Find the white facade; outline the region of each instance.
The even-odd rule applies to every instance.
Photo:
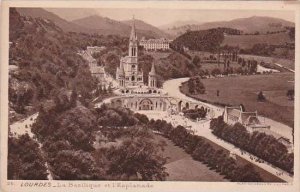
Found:
[[[94,53],[96,53],[101,51],[105,49],[105,47],[104,46],[98,47],[100,46],[87,46],[87,52],[91,55]]]
[[[163,38],[161,39],[152,39],[146,40],[144,39],[140,40],[140,46],[141,46],[146,50],[169,50],[170,48],[170,40],[168,40]]]

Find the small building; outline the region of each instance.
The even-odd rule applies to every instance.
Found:
[[[139,45],[143,47],[144,49],[148,51],[149,50],[155,50],[153,51],[161,50],[166,51],[164,50],[169,50],[170,48],[170,43],[171,41],[167,39],[163,38],[159,39],[151,39],[147,40],[144,38],[142,38],[139,43]]]
[[[101,84],[105,83],[105,71],[103,66],[93,66],[95,67],[90,67],[90,69],[92,76],[96,77]]]
[[[99,51],[105,50],[105,47],[103,46],[98,47],[100,46],[87,46],[87,52],[92,55],[94,53],[101,52]]]
[[[247,128],[252,128],[251,131],[255,130],[253,129],[264,128],[270,128],[270,126],[264,124],[259,120],[258,116],[257,111],[253,112],[244,112],[241,106],[237,107],[227,107],[226,105],[224,112],[223,118],[225,123],[232,125],[236,123],[239,123],[243,125]]]

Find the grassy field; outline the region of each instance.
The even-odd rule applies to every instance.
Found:
[[[295,69],[295,61],[287,59],[276,58],[272,57],[259,56],[253,55],[239,55],[242,57],[246,59],[251,59],[249,60],[253,59],[257,60],[260,63],[262,61],[266,63],[271,63],[273,66],[275,62],[276,63],[283,65],[281,66],[283,66],[293,70]]]
[[[254,166],[254,168],[260,175],[264,180],[266,182],[284,182],[284,181],[272,174],[271,174],[263,169],[257,166]],[[237,156],[237,161],[241,164],[246,164],[250,163],[250,162],[242,158],[238,157]]]
[[[292,127],[294,124],[294,102],[289,100],[286,95],[288,89],[294,88],[294,74],[289,72],[284,73],[279,73],[267,75],[262,75],[242,76],[207,79],[202,80],[206,88],[206,94],[193,95],[193,97],[213,103],[216,102],[228,105],[238,105],[243,104],[247,111],[258,111],[258,114],[280,122]],[[267,100],[266,102],[257,102],[257,93],[262,90]],[[185,83],[182,87],[182,92],[187,93],[187,86]],[[218,89],[220,91],[219,96],[215,95]]]
[[[275,66],[274,63],[277,63],[282,65],[283,66],[293,70],[295,69],[295,61],[293,60],[280,58],[263,56],[251,55],[239,55],[239,56],[248,60],[252,60],[253,59],[258,61],[258,63],[262,62],[262,61],[266,63],[270,63],[270,64]],[[197,55],[198,56],[201,58],[206,57],[208,57],[213,54],[212,53],[200,51],[190,51],[187,53],[193,57]],[[205,69],[206,66],[217,66],[217,64],[209,63],[202,63],[202,67],[203,65]],[[239,67],[239,65],[237,63],[231,62],[232,63],[232,67]],[[220,64],[221,68],[224,65]]]
[[[208,70],[210,73],[213,69],[218,68],[222,71],[220,72],[224,71],[224,66],[223,59],[221,59],[219,65],[216,60],[214,63],[210,62],[211,63],[203,61],[201,63],[201,69],[206,70]],[[217,56],[213,54],[208,52],[200,51],[189,51],[188,54],[191,55],[192,58],[196,56],[201,57],[199,58],[208,57],[211,55],[214,55],[215,57]],[[230,67],[237,68],[242,66],[237,63],[238,62],[232,62],[234,61],[230,62]]]
[[[155,135],[155,139],[164,141],[166,144],[165,149],[162,153],[163,156],[168,158],[166,165],[167,171],[169,175],[166,180],[173,181],[227,181],[223,176],[218,173],[214,171],[209,169],[206,165],[198,161],[193,160],[191,156],[184,151],[183,149],[176,146],[169,140],[159,135]]]
[[[219,68],[222,73],[224,70],[224,65],[225,64],[221,63],[219,65],[216,63],[201,63],[201,68],[204,70],[208,70],[210,72],[214,69]],[[237,68],[241,67],[239,66],[241,65],[237,64],[237,62],[231,62],[230,65],[230,67]]]
[[[158,141],[162,141],[166,143],[165,149],[162,153],[163,156],[168,158],[166,166],[169,176],[166,180],[173,181],[228,181],[221,175],[211,170],[204,164],[198,161],[193,160],[191,156],[185,152],[182,148],[174,145],[173,142],[159,135],[155,135],[155,139],[158,143]],[[260,168],[253,164],[255,170],[261,175],[265,182],[284,182],[281,179]],[[225,149],[224,148],[216,144],[211,141],[204,138],[206,142],[207,142],[216,150],[221,149]],[[249,162],[243,158],[237,157],[237,163],[240,165],[244,165],[251,162]],[[229,153],[229,151],[225,150],[226,151]]]
[[[237,46],[238,46],[243,49],[250,48],[255,44],[261,43],[274,44],[278,45],[279,44],[285,44],[285,42],[292,42],[287,33],[278,33],[276,34],[272,34],[264,35],[266,34],[260,35],[229,35],[225,36],[225,38],[222,44],[222,45]]]
[[[161,156],[168,158],[165,166],[169,175],[166,180],[171,181],[199,181],[220,182],[224,182],[228,181],[224,176],[215,171],[210,169],[207,165],[201,162],[194,160],[191,155],[185,152],[184,149],[174,145],[172,141],[160,135],[153,133],[153,142],[156,143],[164,144],[164,150],[161,151]],[[96,133],[96,141],[94,146],[96,149],[122,145],[123,138],[119,138],[114,141],[102,142],[100,138],[104,139],[103,137],[99,137],[103,134]],[[269,182],[284,182],[275,176],[254,165],[253,165],[256,171],[260,174],[264,181]],[[215,150],[223,149],[229,155],[229,151],[207,139],[202,137],[205,141],[205,142],[210,144]],[[237,165],[243,165],[249,163],[247,160],[237,157]],[[95,155],[96,157],[100,154],[96,151]]]

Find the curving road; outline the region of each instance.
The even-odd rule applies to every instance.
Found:
[[[29,136],[39,144],[39,148],[42,155],[44,156],[44,153],[42,149],[42,145],[37,139],[35,136],[35,134],[31,131],[32,125],[36,120],[38,116],[38,112],[36,113],[18,121],[10,125],[9,126],[9,130],[13,137],[17,137],[16,138],[27,133]],[[45,167],[46,165],[48,175],[47,176],[48,180],[53,180],[52,174],[49,168],[48,162],[45,162]]]
[[[275,175],[283,180],[287,182],[292,182],[294,178],[290,176],[289,173],[268,163],[260,163],[255,160],[259,158],[236,147],[232,144],[225,141],[219,138],[212,134],[211,130],[209,129],[209,125],[210,121],[202,122],[194,122],[182,116],[178,115],[169,115],[166,113],[162,114],[161,112],[145,111],[139,111],[139,113],[142,113],[153,119],[163,119],[171,123],[176,126],[181,124],[182,125],[190,127],[194,132],[196,134],[204,137],[223,147],[228,150],[233,154],[245,159],[270,173]],[[163,88],[168,94],[170,96],[187,100],[194,102],[202,103],[208,105],[216,111],[216,115],[220,115],[224,112],[224,108],[219,107],[196,100],[185,95],[180,92],[179,88],[183,82],[187,81],[189,78],[181,78],[177,79],[167,80],[163,85]]]
[[[206,105],[214,110],[216,116],[219,116],[223,114],[224,108],[223,108],[213,105],[203,102],[196,100],[187,96],[182,93],[181,93],[179,88],[183,82],[187,81],[190,78],[177,78],[179,79],[174,79],[165,81],[163,85],[163,89],[168,95],[169,96],[176,98],[178,98],[189,101],[199,103]]]
[[[224,111],[224,108],[196,100],[187,96],[182,93],[181,93],[179,88],[183,82],[187,81],[190,78],[177,78],[179,79],[174,79],[166,81],[163,85],[163,89],[167,92],[169,96],[182,99],[200,103],[204,104],[214,109],[215,113],[216,113],[215,117],[222,115]],[[286,125],[281,123],[265,117],[259,116],[260,121],[265,123],[266,124],[271,126],[270,130],[266,130],[266,134],[271,134],[277,137],[283,136],[284,137],[288,139],[293,143],[292,128]]]

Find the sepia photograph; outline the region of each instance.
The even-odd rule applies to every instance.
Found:
[[[7,125],[1,127],[1,139],[5,136],[6,154],[1,159],[2,184],[21,187],[20,191],[31,190],[41,186],[59,190],[75,187],[83,192],[103,186],[102,181],[112,182],[107,184],[111,190],[146,190],[155,191],[155,182],[168,182],[216,185],[222,183],[264,184],[295,187],[295,154],[299,152],[298,137],[294,134],[299,121],[295,120],[296,96],[296,57],[296,41],[298,13],[287,9],[233,9],[172,7],[152,7],[142,3],[139,7],[97,6],[93,7],[39,6],[7,6],[7,27],[7,71],[0,71],[7,74],[7,100],[6,117],[1,112],[1,119],[6,118]]]

